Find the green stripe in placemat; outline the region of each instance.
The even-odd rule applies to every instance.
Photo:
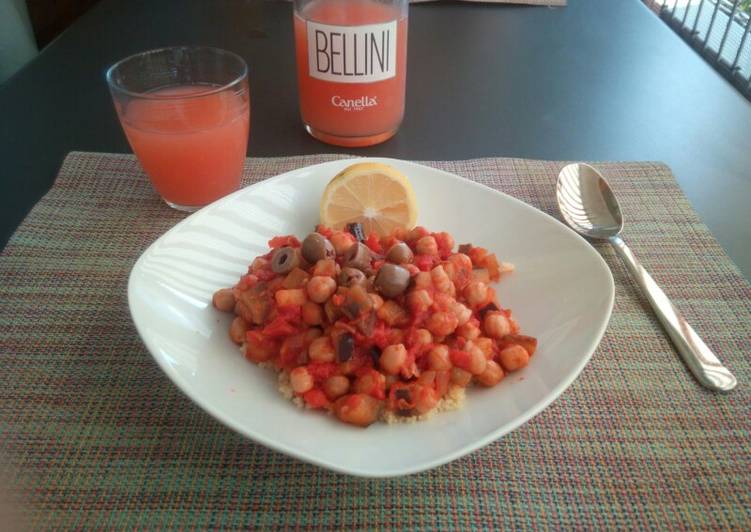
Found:
[[[351,478],[309,466],[255,444],[221,426],[179,393],[147,354],[131,324],[126,301],[126,278],[135,260],[148,245],[185,215],[168,209],[154,193],[132,156],[74,153],[67,158],[52,189],[25,220],[0,257],[0,449],[6,483],[20,500],[30,529],[89,528],[159,529],[276,528],[328,529],[379,528],[423,529],[518,528],[557,530],[564,528],[751,528],[751,393],[751,289],[694,213],[666,166],[653,163],[599,163],[620,199],[628,222],[625,236],[639,258],[741,382],[730,395],[715,395],[697,385],[675,354],[652,313],[609,247],[597,247],[612,268],[616,284],[616,303],[608,331],[589,365],[559,400],[524,426],[478,452],[432,471],[401,479],[369,480]],[[426,163],[483,182],[555,215],[554,182],[562,163],[507,159]],[[247,183],[336,156],[247,160]]]

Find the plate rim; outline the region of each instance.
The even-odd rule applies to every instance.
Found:
[[[160,369],[185,396],[206,413],[226,427],[255,442],[298,460],[339,473],[364,478],[393,478],[419,473],[450,463],[483,447],[518,428],[540,413],[561,396],[579,376],[589,362],[600,343],[610,322],[615,301],[615,286],[612,271],[602,256],[591,243],[562,222],[545,212],[515,197],[468,178],[451,172],[408,160],[382,157],[355,157],[332,160],[300,167],[259,181],[242,188],[190,214],[155,239],[139,256],[131,268],[127,285],[127,299],[131,319],[143,344]],[[225,417],[219,409],[194,396],[163,358],[154,354],[158,350],[147,337],[134,312],[134,286],[136,273],[142,262],[164,238],[180,230],[183,226],[228,202],[255,189],[267,186],[302,171],[318,169],[325,166],[352,164],[367,161],[418,167],[442,174],[446,177],[497,194],[545,217],[585,244],[588,252],[605,272],[608,286],[607,310],[605,318],[595,333],[595,338],[585,354],[559,384],[552,389],[542,401],[510,422],[458,449],[422,464],[405,466],[392,471],[376,471],[341,465],[289,447],[275,440],[271,439]]]

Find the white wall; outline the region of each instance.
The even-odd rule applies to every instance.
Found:
[[[36,55],[37,49],[29,19],[25,0],[0,0],[0,84]]]

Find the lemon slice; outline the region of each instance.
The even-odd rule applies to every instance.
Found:
[[[417,206],[414,191],[407,177],[394,168],[386,164],[366,162],[353,164],[335,176],[328,184],[322,196],[320,207],[320,218],[322,224],[335,229],[342,229],[349,223],[360,222],[364,227],[365,233],[375,232],[380,236],[385,236],[391,233],[393,229],[400,227],[410,229],[415,226],[417,215]]]

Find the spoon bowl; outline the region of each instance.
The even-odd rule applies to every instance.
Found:
[[[559,206],[562,214],[567,223],[579,233],[590,238],[607,239],[620,233],[623,227],[623,218],[620,206],[608,183],[596,169],[589,165],[579,163],[568,165],[561,170],[557,183],[556,193]]]

